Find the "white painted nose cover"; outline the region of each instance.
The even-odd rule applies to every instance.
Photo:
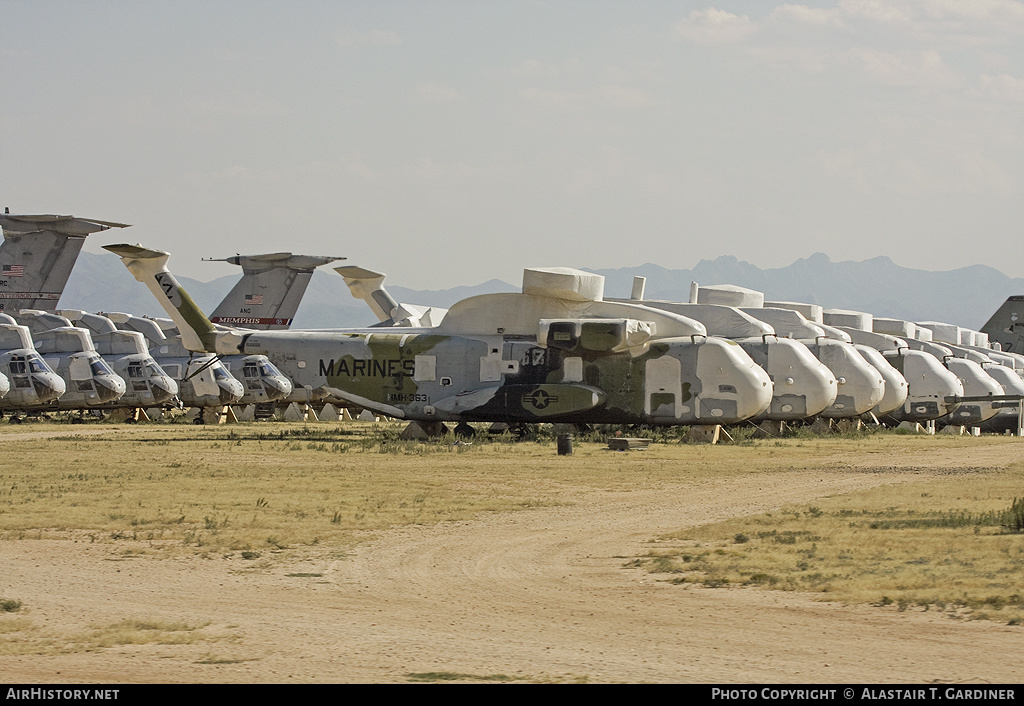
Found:
[[[864,359],[851,344],[828,339],[818,339],[814,346],[820,361],[828,367],[836,377],[838,391],[835,403],[823,412],[822,416],[829,418],[846,418],[858,416],[871,410],[880,402],[884,394],[884,381],[879,373],[870,365]]]
[[[805,345],[790,339],[765,338],[768,345],[767,367],[774,389],[771,407],[763,418],[777,420],[800,419],[820,414],[835,403],[838,390],[835,377],[827,367],[814,357]]]
[[[903,406],[907,399],[908,393],[908,384],[904,376],[889,363],[877,350],[866,345],[855,344],[855,348],[876,371],[881,375],[885,384],[884,393],[882,399],[871,412],[877,415],[886,415]]]
[[[946,362],[947,368],[963,382],[965,396],[1003,395],[1003,387],[976,362],[961,358],[947,358]],[[979,402],[963,402],[950,416],[950,422],[957,424],[975,424],[990,419],[998,413],[999,409],[993,403]]]
[[[708,424],[733,423],[758,415],[768,408],[772,399],[773,386],[767,372],[755,364],[736,342],[710,336],[699,349],[697,359],[697,376],[700,382],[701,390],[698,401],[698,413],[701,420],[707,420]]]
[[[960,397],[964,395],[964,387],[961,381],[941,364],[939,360],[929,353],[921,351],[902,351],[902,362],[903,374],[908,383],[908,398],[899,414],[893,415],[902,420],[911,421],[925,421],[943,416],[957,407],[959,403],[946,401],[952,397]]]
[[[994,365],[983,366],[983,369],[995,379],[1003,388],[1003,395],[1020,395],[1024,396],[1024,380],[1012,369],[1004,365],[996,364]],[[998,411],[997,416],[1004,417],[1017,417],[1019,407],[1015,405],[1011,407],[1003,407]]]

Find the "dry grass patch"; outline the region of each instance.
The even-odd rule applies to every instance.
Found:
[[[195,625],[182,621],[126,619],[104,626],[98,626],[72,637],[70,641],[80,649],[86,650],[124,645],[134,645],[151,644],[172,645],[193,644],[211,639],[209,635],[200,631],[209,624]]]
[[[846,473],[882,472],[877,468],[854,466],[851,460],[947,454],[978,443],[976,438],[922,438],[885,435],[752,441],[720,446],[683,445],[680,429],[643,432],[660,441],[641,453],[607,451],[605,431],[577,436],[573,456],[557,456],[551,432],[526,441],[480,433],[468,445],[450,436],[425,443],[398,440],[403,424],[345,423],[265,423],[202,427],[180,424],[90,425],[79,433],[59,424],[0,425],[6,461],[0,472],[0,539],[74,538],[79,541],[121,543],[120,559],[182,552],[235,556],[255,564],[291,547],[318,545],[345,548],[367,538],[370,531],[405,525],[467,520],[486,512],[519,510],[565,503],[591,489],[617,491],[717,482],[728,477],[823,468]],[[1006,443],[997,437],[985,443]]]
[[[248,657],[244,658],[228,657],[224,657],[210,653],[195,661],[196,664],[211,665],[237,664],[252,661],[258,661],[259,658]]]
[[[34,628],[32,622],[26,618],[0,617],[0,636],[9,635],[9,634],[26,632]]]
[[[538,444],[457,446],[396,441],[371,429],[335,434],[330,427],[269,430],[262,426],[229,430],[149,426],[90,436],[24,440],[10,446],[10,462],[0,474],[0,538],[41,538],[85,532],[90,541],[127,541],[145,544],[151,552],[164,551],[173,544],[211,552],[279,550],[296,544],[347,543],[357,531],[470,518],[481,512],[541,506],[552,503],[552,485],[530,483],[529,472],[512,473],[512,469],[534,468],[533,459],[549,455]]]
[[[18,624],[12,624],[8,621],[0,621],[0,655],[25,655],[30,654],[49,655],[78,653],[129,645],[194,645],[203,643],[223,641],[237,641],[238,636],[228,631],[211,627],[209,623],[196,624],[180,621],[157,619],[126,619],[110,624],[93,626],[86,630],[68,634],[57,634],[43,630],[23,618]]]
[[[684,446],[676,442],[655,445],[648,452],[610,453],[604,443],[579,442],[572,457],[557,457],[552,438],[517,442],[510,437],[480,435],[468,445],[449,437],[427,443],[398,441],[401,425],[347,424],[260,424],[225,428],[170,424],[90,427],[89,432],[45,439],[46,430],[68,432],[61,424],[37,424],[27,437],[22,427],[0,428],[0,439],[7,437],[5,467],[0,472],[0,539],[74,538],[94,542],[125,542],[124,558],[141,553],[166,553],[177,548],[217,553],[244,552],[247,558],[297,545],[327,543],[344,546],[356,541],[357,533],[395,526],[470,519],[483,512],[542,507],[565,502],[566,489],[592,488],[623,490],[687,478],[717,478],[729,473],[748,473],[757,448]],[[759,461],[765,469],[799,466],[820,458],[820,449],[807,448],[803,454],[771,451]]]
[[[502,674],[479,675],[456,672],[432,672],[410,673],[405,676],[411,683],[435,683],[458,682],[483,683],[504,682],[523,682],[547,684],[585,684],[590,682],[590,678],[586,676],[564,675],[543,675],[530,677],[522,676],[510,676]]]
[[[521,680],[519,677],[512,677],[502,674],[482,675],[478,675],[454,672],[424,672],[420,673],[411,673],[406,676],[410,682],[419,683],[432,683],[458,681],[483,682],[509,682]]]
[[[816,592],[825,600],[946,610],[953,614],[1002,620],[1015,625],[1024,621],[1024,535],[1019,534],[1014,506],[1019,513],[1023,463],[1006,470],[968,470],[954,478],[878,488],[853,494],[827,498],[813,504],[691,528],[659,539],[660,548],[630,564],[670,575],[673,582],[710,586],[757,586],[771,589]]]

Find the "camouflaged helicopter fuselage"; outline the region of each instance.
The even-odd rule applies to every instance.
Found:
[[[298,384],[314,389],[324,389],[348,402],[396,417],[415,420],[466,421],[692,424],[733,422],[750,415],[751,404],[760,406],[771,385],[757,377],[753,363],[737,366],[745,357],[733,343],[716,339],[668,339],[620,352],[590,350],[581,340],[558,347],[539,345],[536,340],[508,339],[502,336],[452,336],[427,331],[400,333],[370,331],[355,332],[262,332],[246,335],[243,345],[244,354],[262,353]],[[753,387],[767,388],[753,404],[749,398]]]

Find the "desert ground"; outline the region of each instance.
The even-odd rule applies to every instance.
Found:
[[[413,681],[784,683],[1012,683],[1024,681],[1024,663],[1018,658],[1024,627],[987,620],[956,620],[941,612],[822,602],[817,595],[743,587],[715,588],[671,583],[645,569],[627,567],[628,559],[646,554],[659,536],[680,529],[882,485],[926,482],[979,467],[1003,469],[1022,458],[1023,441],[981,437],[945,444],[870,449],[830,447],[815,457],[798,448],[800,463],[787,463],[780,448],[771,467],[749,459],[729,473],[690,472],[689,453],[712,470],[720,447],[620,453],[580,448],[569,463],[610,465],[621,482],[596,484],[563,477],[544,485],[545,502],[512,510],[482,511],[460,519],[354,531],[349,541],[294,544],[249,562],[234,552],[183,551],[154,555],[140,537],[111,540],[94,529],[70,526],[18,533],[8,527],[0,541],[0,598],[17,598],[24,607],[0,618],[0,673],[8,683],[405,683]],[[59,435],[116,437],[140,432],[104,426],[26,425],[0,431],[5,456],[28,442],[57,445]],[[150,621],[149,630],[187,638],[103,642],[101,626],[125,625],[125,621]],[[395,456],[366,454],[364,462],[383,478]],[[448,456],[428,455],[416,460],[423,474],[449,465]],[[512,460],[525,470],[535,459],[528,454]],[[561,463],[550,444],[542,463]],[[13,469],[7,468],[1,485],[11,488]]]

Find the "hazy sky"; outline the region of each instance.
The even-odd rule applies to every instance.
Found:
[[[138,2],[0,0],[0,204],[15,213],[65,213],[135,224],[123,233],[90,235],[87,250],[123,239],[169,250],[175,272],[205,280],[237,271],[231,265],[202,263],[199,258],[284,250],[349,257],[350,262],[386,272],[391,284],[434,289],[498,278],[518,284],[522,267],[552,265],[603,268],[651,263],[687,269],[702,259],[731,254],[761,267],[778,267],[821,250],[837,261],[888,255],[901,265],[938,271],[979,262],[1024,277],[1024,3],[1012,0],[847,0],[792,5],[763,2],[442,1]]]

